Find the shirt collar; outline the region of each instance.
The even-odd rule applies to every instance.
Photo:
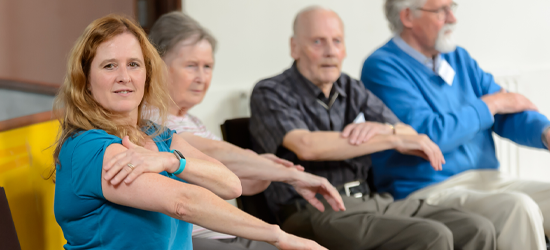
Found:
[[[399,34],[396,34],[392,39],[393,42],[402,50],[410,56],[416,60],[430,69],[430,71],[434,71],[434,62],[435,64],[435,71],[436,75],[439,70],[441,63],[442,59],[441,54],[438,54],[434,59],[427,57],[415,49],[413,48],[402,39]]]
[[[291,68],[293,73],[299,81],[301,85],[307,89],[307,92],[312,93],[318,100],[319,96],[324,96],[324,94],[320,88],[314,84],[309,80],[302,75],[297,68],[296,64],[295,60]],[[333,88],[329,97],[330,99],[334,92],[338,92],[339,96],[346,97],[348,96],[342,87],[342,77],[340,74],[340,76],[333,84]]]

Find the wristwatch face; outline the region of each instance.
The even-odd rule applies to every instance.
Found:
[[[182,153],[178,150],[174,150],[174,154],[178,157],[178,160],[182,159],[186,159],[185,158]]]

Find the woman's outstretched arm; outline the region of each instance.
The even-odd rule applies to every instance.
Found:
[[[180,166],[180,163],[175,155],[169,152],[158,152],[152,141],[149,142],[143,147],[136,145],[129,141],[128,137],[124,137],[121,144],[113,144],[108,147],[104,159],[103,169],[107,171],[103,177],[104,179],[109,180],[111,184],[116,185],[122,182],[130,183],[136,179],[142,174],[148,172],[158,173],[165,171],[172,173],[176,172]],[[241,195],[242,189],[239,178],[222,164],[218,161],[204,154],[190,145],[178,136],[174,136],[172,140],[171,149],[177,149],[186,157],[186,164],[183,171],[176,176],[190,183],[206,188],[214,193],[224,199],[232,199]],[[134,169],[127,166],[130,162]]]
[[[155,173],[143,173],[131,183],[122,182],[116,185],[102,177],[102,184],[103,194],[106,199],[114,203],[150,211],[160,212],[172,217],[202,226],[219,232],[231,234],[253,240],[264,241],[283,249],[324,249],[314,242],[296,237],[283,232],[278,226],[268,224],[243,212],[224,201],[216,195],[205,188],[196,185],[184,183]],[[104,162],[108,162],[110,158],[128,149],[119,144],[112,144],[107,148],[104,158]],[[104,169],[102,175],[106,173]]]

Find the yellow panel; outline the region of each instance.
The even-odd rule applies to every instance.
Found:
[[[58,121],[50,121],[8,131],[0,132],[0,186],[5,188],[6,193],[22,250],[59,250],[66,243],[61,230],[56,221],[53,213],[54,185],[52,180],[44,180],[43,176],[47,176],[53,164],[53,146],[58,130]]]

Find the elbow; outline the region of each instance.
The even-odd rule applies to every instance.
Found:
[[[242,186],[240,181],[237,176],[233,174],[233,176],[229,178],[232,180],[228,180],[226,187],[219,195],[221,199],[227,200],[234,199],[242,195]]]
[[[190,222],[193,222],[201,210],[200,208],[202,203],[201,200],[208,200],[208,197],[213,195],[213,193],[202,187],[190,184],[186,184],[186,188],[179,191],[177,196],[175,197],[167,208],[168,215],[174,218]]]
[[[191,221],[194,216],[192,212],[190,212],[194,210],[189,206],[190,202],[186,201],[184,200],[186,199],[179,199],[175,201],[172,211],[173,216],[172,217],[185,221]]]
[[[226,200],[229,199],[234,199],[241,196],[242,194],[242,187],[240,181],[237,179],[238,184],[233,186],[230,191],[227,198],[225,198]]]
[[[320,155],[318,152],[316,152],[312,141],[310,137],[306,136],[302,136],[299,140],[297,144],[296,142],[292,147],[291,151],[293,151],[301,161],[314,161],[319,159]]]
[[[186,189],[181,189],[177,196],[170,202],[164,213],[174,218],[192,223],[197,225],[197,220],[204,215],[204,207],[214,203],[212,202],[220,198],[220,194],[216,194],[209,190],[203,187],[198,186],[191,184],[186,184]]]
[[[216,191],[213,190],[216,195],[225,200],[233,199],[241,196],[242,192],[242,188],[240,179],[230,170],[224,165],[220,161],[213,159],[214,162],[220,166],[221,170],[224,170],[219,174],[221,174],[218,178],[217,184]]]

